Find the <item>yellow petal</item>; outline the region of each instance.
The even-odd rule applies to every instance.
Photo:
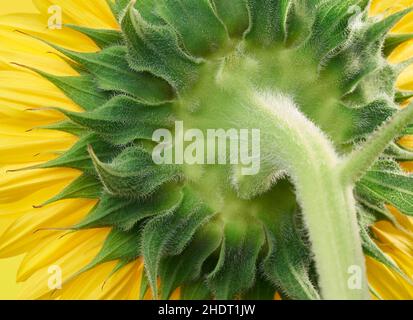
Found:
[[[367,257],[366,262],[368,273],[369,284],[378,292],[383,299],[388,300],[394,300],[413,299],[413,289],[408,287],[406,281],[393,271],[388,268],[382,264],[371,258]]]
[[[90,52],[100,50],[91,39],[84,35],[67,27],[57,30],[48,28],[48,22],[49,16],[40,14],[25,14],[19,13],[4,16],[0,16],[0,29],[15,32],[17,30],[24,33],[26,38],[31,38],[39,44],[37,45],[45,47],[42,41],[33,39],[33,36],[40,38],[45,41],[73,50],[85,52]],[[49,51],[57,52],[50,48]]]
[[[21,256],[17,257],[14,257],[10,259],[4,260],[0,260],[0,267],[1,271],[0,276],[0,300],[16,300],[20,291],[20,285],[16,284],[15,278],[16,276],[16,271],[18,267],[21,262],[22,258]]]
[[[50,140],[50,136],[40,136],[34,132],[19,135],[15,134],[8,134],[0,133],[0,165],[13,165],[17,168],[17,164],[25,164],[25,166],[29,166],[30,164],[42,162],[56,158],[59,152],[65,151],[69,148],[76,142],[77,138],[65,133],[56,133],[56,137]],[[10,133],[13,130],[9,130]]]
[[[80,176],[77,170],[58,168],[56,169],[47,169],[29,170],[17,172],[3,172],[0,181],[0,209],[1,205],[13,202],[26,196],[31,194],[35,191],[50,187],[61,182],[68,183],[74,179],[74,178]],[[34,202],[32,205],[36,205]],[[1,208],[0,213],[1,215]]]
[[[399,139],[398,143],[404,147],[408,149],[412,149],[413,151],[413,135],[407,135]]]
[[[409,173],[413,173],[413,162],[411,161],[407,161],[409,162],[402,162],[401,165],[402,169],[407,172]]]
[[[65,286],[67,281],[81,269],[91,262],[98,253],[107,235],[107,230],[102,229],[97,232],[86,241],[85,241],[72,250],[68,251],[60,258],[53,262],[53,264],[40,269],[33,274],[29,279],[22,284],[22,299],[36,299],[44,297],[48,294],[50,299],[52,291],[49,285],[49,281],[53,275],[51,272],[50,267],[57,267],[61,269],[62,283],[63,287]],[[53,297],[55,298],[59,295],[59,291],[55,292]]]
[[[412,240],[413,240],[412,236],[397,228],[389,222],[385,221],[381,221],[383,222],[376,223],[373,229],[374,233],[379,241],[379,243],[383,246],[389,247],[396,250],[402,251],[407,254],[413,254],[413,244]]]
[[[389,208],[404,230],[398,228],[390,222],[382,221],[374,225],[373,230],[377,240],[377,244],[383,252],[393,259],[404,273],[413,280],[413,236],[412,231],[413,222],[411,218],[403,215],[394,208],[389,206]],[[407,281],[398,274],[392,270],[375,261],[368,261],[369,279],[372,285],[381,296],[386,299],[413,299],[413,285]]]
[[[402,44],[392,51],[392,52],[389,57],[389,61],[394,64],[402,62],[407,60],[413,57],[413,41],[406,41],[406,42]]]
[[[37,10],[32,1],[33,0],[21,0],[17,1],[3,1],[0,7],[0,15],[4,15],[19,12],[31,13],[35,13],[38,11]]]
[[[5,216],[16,215],[20,216],[33,211],[33,206],[38,206],[57,194],[71,182],[81,174],[75,170],[63,169],[45,169],[44,173],[51,173],[51,175],[40,175],[40,180],[37,181],[43,185],[43,188],[28,190],[25,194],[17,192],[17,196],[14,198],[10,198],[9,201],[4,201],[0,202],[0,219]],[[0,184],[7,182],[21,184],[31,184],[31,173],[36,181],[36,178],[41,170],[32,170],[24,172],[5,173],[6,170],[16,168],[15,167],[6,167],[0,168],[0,175],[2,178]],[[8,191],[14,192],[13,187]]]
[[[180,300],[181,291],[180,288],[177,288],[172,294],[170,298],[170,300]]]
[[[82,299],[103,300],[138,299],[140,286],[139,280],[143,271],[143,264],[140,259],[129,264],[114,274],[110,276],[111,272],[116,267],[117,262],[111,262],[100,265],[93,269],[81,275],[66,285],[64,287],[61,294],[61,299]]]
[[[32,72],[6,71],[4,72],[0,72],[0,83],[3,83],[0,87],[0,101],[1,105],[21,106],[23,111],[27,112],[27,109],[32,109],[50,107],[58,107],[73,111],[81,111],[81,109],[70,100],[52,84],[46,80]],[[36,117],[36,111],[30,112],[32,117]],[[49,113],[55,113],[57,112],[49,111]]]
[[[38,241],[48,236],[52,233],[62,234],[48,229],[63,228],[67,228],[72,226],[80,221],[87,215],[96,202],[91,200],[85,200],[77,199],[75,200],[66,200],[55,203],[39,209],[35,209],[21,217],[12,223],[6,231],[0,236],[0,257],[4,258],[23,253],[36,246]]]
[[[400,75],[397,82],[397,87],[402,90],[406,90],[408,91],[413,90],[413,65],[411,65],[405,69]]]
[[[83,1],[52,0],[34,0],[34,4],[37,6],[38,10],[46,15],[50,6],[53,5],[57,5],[62,8],[63,18],[63,23],[71,23],[92,28],[111,29],[115,29],[119,28],[118,24],[105,0]]]
[[[74,249],[84,242],[89,241],[90,238],[94,237],[96,233],[105,232],[101,230],[86,230],[84,231],[71,232],[69,231],[62,231],[57,234],[52,234],[37,242],[35,247],[28,252],[24,258],[18,271],[17,280],[20,282],[25,281],[37,271],[44,267],[52,265],[56,261],[68,252]]]

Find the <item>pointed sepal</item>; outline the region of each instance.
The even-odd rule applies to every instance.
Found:
[[[226,224],[224,231],[225,237],[222,245],[219,259],[213,272],[208,275],[207,282],[214,295],[215,299],[221,300],[234,299],[237,295],[241,294],[253,286],[256,278],[258,256],[264,243],[264,238],[263,227],[257,221],[253,222],[249,222],[245,220],[239,219]]]
[[[140,13],[133,7],[133,3],[131,2],[121,22],[122,29],[128,48],[128,61],[133,70],[140,72],[148,72],[162,79],[164,79],[178,92],[194,82],[198,77],[198,65],[196,60],[183,51],[179,44],[179,39],[175,32],[170,26],[162,25],[154,25],[144,20]]]
[[[99,181],[95,176],[83,173],[80,177],[76,179],[58,194],[41,205],[45,206],[51,203],[66,199],[96,199],[100,197],[102,191],[102,187]]]
[[[132,199],[144,199],[150,196],[163,186],[171,182],[175,182],[181,180],[182,176],[181,170],[175,165],[159,165],[154,164],[150,153],[140,147],[131,147],[127,148],[110,163],[102,162],[97,156],[92,147],[89,147],[89,152],[93,161],[95,169],[105,189],[110,195]]]
[[[79,64],[88,71],[93,74],[100,89],[107,91],[116,91],[114,92],[129,94],[147,103],[154,104],[172,100],[174,96],[174,94],[170,86],[163,80],[145,72],[138,72],[131,70],[130,66],[126,58],[127,54],[127,50],[125,46],[118,45],[109,47],[95,53],[83,53],[72,51],[52,44],[52,47]]]
[[[101,139],[93,133],[90,133],[80,139],[67,151],[57,158],[39,166],[39,168],[51,168],[62,167],[78,169],[89,174],[95,174],[95,171],[93,163],[88,151],[88,146],[93,145],[96,155],[103,161],[107,161],[112,158],[120,152],[119,148],[114,147]]]
[[[183,201],[180,207],[175,212],[151,220],[145,227],[143,233],[142,248],[146,272],[155,298],[158,299],[158,289],[157,282],[159,274],[160,263],[162,258],[168,255],[176,255],[181,254],[187,245],[191,240],[198,229],[208,221],[213,216],[213,212],[208,208],[188,189],[186,188]]]
[[[237,38],[241,38],[248,29],[250,25],[249,9],[248,8],[247,0],[235,0],[231,1],[221,0],[213,0],[213,3],[218,16],[224,23],[227,29],[230,36]]]
[[[163,300],[168,299],[174,290],[182,285],[196,280],[200,277],[203,265],[205,261],[211,254],[217,250],[222,240],[222,228],[218,225],[211,223],[202,228],[194,237],[182,254],[175,256],[167,257],[160,262],[160,285],[161,299]]]
[[[268,46],[274,44],[278,41],[285,42],[287,35],[287,31],[288,17],[293,1],[289,0],[247,0],[250,13],[250,27],[246,35],[246,39],[264,46]]]
[[[154,10],[165,22],[176,30],[182,40],[184,47],[188,50],[190,54],[196,57],[206,57],[225,46],[229,40],[228,34],[223,23],[217,16],[210,0],[160,0],[156,2]]]
[[[140,200],[120,198],[114,197],[105,193],[101,194],[99,204],[89,213],[87,217],[72,228],[77,229],[85,229],[107,227],[114,226],[121,230],[127,231],[133,228],[139,222],[145,219],[160,215],[164,215],[174,212],[181,204],[183,195],[178,188],[167,187],[160,190],[150,197]]]
[[[144,104],[136,99],[127,96],[117,95],[100,108],[96,110],[89,112],[78,113],[64,110],[59,110],[63,113],[73,122],[94,132],[105,140],[114,145],[125,145],[137,139],[143,139],[152,140],[153,133],[160,128],[171,128],[173,124],[173,118],[171,105],[167,104],[154,106]]]
[[[83,34],[90,38],[102,49],[112,46],[121,44],[123,39],[122,38],[122,34],[118,30],[108,29],[97,29],[81,26],[69,24],[64,25]]]
[[[388,161],[379,161],[372,169],[368,171],[360,181],[356,185],[356,194],[372,206],[380,208],[384,208],[385,204],[390,204],[406,215],[413,215],[413,204],[409,200],[413,192],[413,175],[403,172],[396,162]]]
[[[310,277],[310,260],[309,249],[305,246],[296,229],[292,214],[285,212],[270,229],[267,229],[267,235],[269,251],[263,265],[263,269],[267,277],[290,299],[311,300],[316,300],[321,298]]]

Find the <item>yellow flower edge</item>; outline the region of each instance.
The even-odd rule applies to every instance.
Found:
[[[68,169],[54,169],[13,172],[8,171],[48,161],[56,157],[56,153],[66,150],[77,141],[72,135],[52,131],[26,131],[40,125],[50,124],[64,118],[55,112],[47,111],[28,113],[26,109],[57,105],[73,112],[81,109],[51,84],[35,73],[11,63],[19,63],[59,75],[76,75],[76,71],[55,54],[55,50],[21,33],[16,33],[17,29],[76,51],[92,52],[98,49],[90,39],[66,28],[58,31],[44,28],[49,17],[47,9],[50,5],[57,4],[62,7],[70,23],[96,28],[117,29],[118,25],[105,1],[97,0],[92,2],[55,0],[33,0],[37,12],[26,11],[30,4],[22,1],[17,4],[0,3],[0,11],[8,14],[0,16],[0,33],[6,46],[0,51],[1,81],[0,92],[2,121],[0,147],[1,176],[0,181],[0,257],[6,258],[25,254],[17,273],[17,280],[21,285],[21,298],[32,299],[56,298],[56,294],[48,289],[49,266],[55,264],[63,268],[63,278],[67,279],[91,261],[99,251],[109,231],[102,229],[82,231],[71,234],[55,229],[79,222],[91,209],[96,202],[87,200],[67,200],[39,209],[33,209],[32,205],[45,202],[79,176],[79,171]],[[129,264],[112,277],[107,278],[117,262],[103,264],[83,274],[66,285],[59,294],[60,299],[136,299],[139,295],[143,264],[140,259]],[[403,228],[397,228],[387,222],[380,222],[374,228],[378,244],[382,250],[395,260],[406,274],[413,275],[413,220],[393,210],[395,216]],[[367,257],[369,283],[383,299],[413,299],[413,286],[383,265]],[[374,15],[402,9],[411,5],[411,1],[378,1],[373,2],[371,10]],[[393,61],[403,61],[413,56],[413,43],[402,44],[390,57]],[[399,78],[398,87],[413,91],[413,68],[408,68]],[[413,32],[412,16],[408,15],[394,28],[393,32]],[[405,137],[403,144],[412,144],[410,137]],[[406,170],[411,170],[410,164],[405,164]],[[178,290],[174,297],[180,296]]]

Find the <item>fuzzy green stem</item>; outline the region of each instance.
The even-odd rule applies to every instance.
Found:
[[[350,154],[345,162],[341,171],[343,180],[348,183],[354,183],[358,181],[374,163],[379,157],[390,143],[394,139],[401,133],[403,128],[413,121],[413,106],[411,105],[399,112],[390,120],[383,125],[360,147],[355,150],[352,154]]]
[[[275,164],[284,168],[291,177],[297,191],[297,198],[302,210],[308,229],[317,270],[319,275],[319,282],[323,299],[370,299],[365,271],[365,266],[356,214],[356,208],[351,187],[343,183],[339,172],[340,160],[331,143],[314,124],[298,111],[293,102],[280,96],[261,96],[257,98],[255,106],[264,111],[262,122],[271,121],[273,125],[272,131],[262,138],[275,148],[274,158]],[[351,286],[351,276],[359,277],[359,285]]]
[[[335,167],[322,167],[317,165],[302,171],[297,169],[295,173],[295,183],[298,193],[298,199],[302,208],[305,220],[308,228],[322,292],[323,299],[338,299],[343,300],[358,299],[369,299],[363,252],[362,251],[356,215],[355,204],[351,188],[346,188],[342,183]],[[359,277],[358,284],[354,286],[350,285],[353,271],[355,277]],[[318,160],[324,161],[322,155]]]

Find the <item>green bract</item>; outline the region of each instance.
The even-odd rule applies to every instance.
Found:
[[[75,63],[80,77],[58,77],[37,70],[86,111],[78,114],[55,108],[67,116],[67,120],[45,128],[66,131],[79,136],[79,142],[60,157],[40,167],[69,167],[82,170],[84,174],[48,203],[68,198],[99,198],[99,202],[89,215],[72,229],[111,227],[112,231],[100,253],[86,269],[111,260],[119,260],[118,269],[140,256],[144,258],[146,273],[142,288],[142,296],[150,286],[155,297],[166,299],[180,286],[182,299],[218,298],[272,299],[277,290],[284,299],[369,299],[363,252],[402,274],[399,268],[373,242],[368,228],[377,220],[392,219],[384,204],[390,204],[406,214],[413,215],[413,177],[402,172],[396,160],[413,160],[413,154],[394,142],[413,117],[412,107],[401,111],[397,104],[410,97],[409,93],[395,92],[395,81],[403,66],[389,64],[382,52],[388,53],[404,40],[393,36],[386,38],[389,31],[410,9],[382,19],[368,17],[368,0],[151,0],[131,1],[119,0],[114,4],[108,1],[119,20],[121,31],[91,29],[75,26],[67,26],[88,35],[102,50],[95,53],[79,53],[51,45]],[[182,164],[156,165],[151,158],[153,131],[163,128],[173,130],[175,121],[182,121],[187,128],[208,129],[259,129],[261,133],[261,169],[257,175],[243,176],[236,165],[194,165]],[[360,269],[360,286],[352,287],[348,283],[355,266]]]

